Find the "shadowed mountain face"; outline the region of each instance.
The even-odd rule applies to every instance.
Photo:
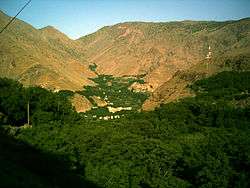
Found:
[[[198,75],[207,71],[202,65],[209,61],[209,63],[218,65],[211,73],[216,72],[223,68],[219,65],[232,60],[240,60],[244,59],[244,63],[248,65],[250,54],[250,18],[237,21],[217,22],[203,22],[191,21],[160,23],[151,23],[133,22],[121,23],[113,26],[105,27],[92,34],[82,37],[77,40],[72,40],[62,33],[51,26],[38,30],[24,22],[17,20],[6,30],[1,34],[0,53],[0,64],[1,68],[0,75],[17,79],[26,84],[30,84],[41,85],[47,88],[77,90],[81,89],[83,85],[88,85],[93,83],[87,78],[97,76],[94,72],[89,69],[89,65],[94,64],[98,65],[96,71],[100,74],[110,74],[115,76],[134,75],[144,75],[145,84],[137,86],[139,88],[148,88],[153,94],[149,100],[159,102],[164,102],[169,88],[173,87],[174,91],[179,89],[174,80],[181,72],[185,74],[191,72]],[[0,27],[4,26],[10,18],[0,11]],[[150,107],[155,105],[147,101]]]

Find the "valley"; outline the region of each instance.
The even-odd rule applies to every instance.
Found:
[[[41,188],[93,187],[100,188],[206,188],[210,187],[229,188],[250,188],[250,22],[250,17],[241,19],[224,21],[193,21],[189,20],[162,22],[123,22],[103,27],[92,33],[73,40],[53,26],[38,28],[16,18],[0,35],[0,187]],[[81,12],[87,15],[93,10],[81,11],[75,7],[73,13],[59,18],[60,22],[67,23],[67,17],[80,24],[77,16],[71,16]],[[0,10],[0,28],[4,27],[12,18]],[[90,15],[79,18],[84,23],[96,16]],[[49,20],[62,8],[61,4],[54,9]],[[75,1],[87,7],[90,1]],[[53,5],[59,2],[63,4],[69,1],[50,1]],[[92,1],[101,5],[105,5],[106,1]],[[45,1],[34,1],[33,6]],[[68,6],[67,11],[73,7]]]
[[[137,91],[130,87],[135,83],[139,84],[145,82],[141,79],[136,77],[131,76],[121,77],[114,77],[110,75],[98,75],[98,77],[91,79],[95,84],[95,86],[84,86],[84,89],[81,91],[76,91],[76,93],[81,95],[85,97],[91,104],[88,109],[79,109],[82,111],[88,111],[84,115],[85,118],[90,116],[95,119],[113,119],[122,117],[124,114],[134,112],[140,111],[141,107],[143,103],[148,97],[150,93]]]
[[[76,113],[68,99],[69,92],[52,92],[38,87],[32,88],[22,87],[20,83],[6,79],[0,79],[0,85],[3,92],[0,93],[0,108],[2,112],[0,116],[0,144],[1,156],[0,160],[1,184],[14,186],[17,176],[20,180],[18,186],[25,187],[34,187],[32,186],[51,187],[58,186],[63,187],[74,186],[101,187],[140,187],[144,185],[155,187],[161,186],[166,187],[202,187],[212,185],[219,187],[247,187],[249,183],[249,126],[250,118],[249,109],[250,99],[249,92],[250,72],[224,71],[213,76],[196,81],[188,88],[195,93],[195,97],[188,97],[175,102],[162,105],[154,111],[146,112],[131,112],[120,118],[106,119],[100,117],[109,117],[107,108],[94,109],[89,111],[90,118],[86,118],[80,113]],[[27,114],[21,109],[25,109],[27,98],[30,104],[32,126],[22,126],[26,121]],[[111,80],[117,80],[117,78],[102,75],[96,81],[104,87]],[[106,96],[96,87],[85,90],[92,99],[93,91],[95,96]],[[119,100],[114,105],[127,106]],[[118,92],[124,85],[118,84],[116,88]],[[104,92],[115,92],[108,89]],[[45,168],[43,164],[51,164]],[[93,118],[92,114],[99,114]]]
[[[249,50],[249,32],[250,22],[248,18],[242,20],[221,22],[193,21],[171,22],[165,23],[127,22],[105,27],[92,34],[81,37],[76,40],[72,40],[55,28],[51,26],[40,29],[36,29],[30,25],[20,20],[16,20],[13,24],[12,29],[3,33],[1,45],[0,76],[6,76],[20,81],[26,85],[36,85],[56,91],[61,90],[66,90],[77,91],[82,90],[84,86],[91,86],[96,85],[92,79],[99,77],[96,75],[111,75],[115,77],[119,77],[130,76],[135,77],[140,76],[145,84],[135,84],[131,87],[138,90],[149,92],[150,96],[143,106],[143,110],[155,109],[161,103],[172,101],[181,97],[189,96],[188,92],[182,92],[181,88],[175,86],[174,80],[178,80],[184,86],[193,82],[177,78],[179,73],[184,74],[191,72],[199,77],[202,74],[207,74],[206,65],[209,60],[209,74],[213,74],[217,72],[225,70],[226,62],[235,61],[240,61],[248,62],[250,57]],[[167,92],[163,85],[174,88],[172,96],[168,99],[160,97]],[[0,26],[5,24],[10,18],[2,12],[0,14]],[[245,65],[244,69],[250,69],[248,63],[244,63]],[[89,68],[95,64],[95,72]],[[227,65],[228,70],[234,65]],[[90,103],[85,99],[87,107]]]

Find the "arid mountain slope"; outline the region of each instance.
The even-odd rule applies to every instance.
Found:
[[[226,50],[215,56],[208,59],[206,59],[186,70],[182,70],[178,71],[172,76],[170,80],[167,81],[160,86],[153,92],[152,92],[150,97],[144,103],[142,109],[145,110],[152,110],[156,107],[163,103],[166,103],[178,100],[184,97],[191,96],[195,94],[187,87],[195,81],[212,75],[222,71],[243,71],[250,70],[250,46],[249,42],[250,38],[249,33],[250,28],[249,27],[249,20],[248,22],[248,29],[247,27],[248,32],[245,32],[241,39]]]
[[[0,47],[0,65],[1,67],[0,76],[6,76],[17,79],[27,85],[34,84],[53,89],[62,89],[77,90],[82,89],[82,85],[88,85],[93,83],[88,78],[97,76],[95,72],[102,74],[117,76],[134,75],[144,79],[145,83],[141,84],[133,85],[134,88],[148,90],[152,93],[151,97],[145,102],[144,109],[149,109],[158,105],[163,102],[174,100],[189,93],[185,90],[187,84],[191,83],[194,79],[188,80],[183,79],[183,75],[193,75],[195,79],[201,75],[207,74],[205,63],[216,64],[214,70],[210,70],[209,75],[224,69],[226,64],[230,64],[231,69],[235,66],[235,62],[242,64],[241,67],[247,67],[249,64],[250,50],[250,19],[246,18],[238,21],[217,22],[211,21],[189,21],[160,23],[142,22],[127,22],[105,27],[92,34],[82,37],[77,40],[71,40],[67,36],[51,26],[48,26],[39,30],[20,20],[15,20],[13,24],[0,35],[1,40]],[[4,26],[10,18],[2,12],[0,12],[0,27]],[[91,71],[89,65],[97,65],[96,71]],[[174,94],[169,98],[169,92]]]
[[[52,27],[48,27],[38,30],[23,21],[16,19],[0,36],[1,40],[0,47],[0,64],[1,68],[0,75],[16,79],[27,85],[31,84],[40,85],[52,89],[67,89],[74,90],[81,89],[83,85],[91,84],[91,81],[87,78],[95,76],[89,69],[84,58],[73,41],[63,34]],[[0,12],[0,26],[1,28],[8,22],[10,18],[2,12]]]
[[[97,71],[104,74],[109,74],[121,76],[124,75],[147,75],[143,78],[152,86],[154,90],[172,77],[176,71],[182,70],[186,70],[203,61],[210,50],[213,57],[235,53],[247,52],[249,48],[249,29],[250,23],[249,19],[244,19],[239,21],[217,22],[199,22],[189,21],[161,23],[145,23],[141,22],[127,23],[123,23],[108,27],[105,27],[95,33],[81,38],[77,40],[84,47],[84,54],[87,60],[98,65]]]

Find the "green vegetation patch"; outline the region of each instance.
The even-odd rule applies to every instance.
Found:
[[[54,156],[60,156],[61,161],[66,164],[66,170],[63,174],[68,172],[74,177],[82,177],[82,182],[88,180],[101,187],[158,187],[219,187],[226,188],[230,187],[245,188],[250,187],[250,136],[250,105],[239,107],[231,104],[231,100],[237,100],[238,95],[249,88],[249,72],[223,72],[214,76],[198,81],[191,86],[196,93],[196,97],[187,98],[177,102],[162,105],[153,112],[133,112],[123,118],[112,121],[98,121],[82,118],[75,114],[68,114],[66,119],[53,116],[46,122],[40,122],[31,128],[19,129],[14,135],[18,142],[24,142],[44,153],[49,153]],[[56,162],[35,171],[29,170],[23,174],[34,175],[48,168],[50,176],[57,180],[58,174],[54,174],[49,169],[60,169]],[[22,86],[12,88],[14,82],[10,82],[9,86],[5,86],[6,96],[12,92],[20,93]],[[50,113],[50,104],[44,102],[43,113]],[[107,83],[116,78],[108,77],[106,81],[102,78],[98,81]],[[10,173],[9,177],[14,182],[18,181],[16,175]],[[11,156],[2,152],[0,160],[3,164],[3,156]],[[25,153],[31,157],[35,162],[37,158],[32,158],[33,153]],[[41,180],[34,179],[34,183],[40,184]],[[15,150],[15,156],[23,150]],[[231,92],[224,92],[228,87]],[[20,98],[13,98],[12,103]],[[10,164],[17,164],[11,159]],[[23,168],[16,172],[21,174]],[[5,172],[0,168],[0,174]],[[7,107],[2,105],[1,110]],[[30,185],[25,180],[24,184]],[[35,90],[44,93],[42,90]],[[18,108],[14,105],[13,109]],[[3,148],[7,149],[6,144]],[[3,95],[1,95],[1,103]]]
[[[134,77],[114,77],[110,75],[97,75],[99,76],[95,78],[91,78],[91,80],[95,82],[97,86],[85,86],[83,91],[78,91],[78,93],[86,97],[96,106],[97,106],[94,101],[91,97],[93,96],[97,96],[104,100],[108,103],[108,106],[117,107],[132,107],[132,111],[136,111],[141,108],[142,105],[144,101],[148,98],[149,94],[148,93],[136,92],[129,88],[132,84],[136,82],[140,83],[144,83],[143,79]],[[93,114],[97,113],[97,109],[92,111]]]

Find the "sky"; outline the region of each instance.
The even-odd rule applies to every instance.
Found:
[[[73,39],[92,33],[105,26],[128,21],[166,22],[169,21],[192,20],[214,20],[218,21],[229,20],[233,20],[250,17],[250,0],[32,0],[30,4],[18,15],[18,18],[32,25],[36,28],[41,28],[49,25],[53,26]],[[10,16],[14,16],[28,0],[0,0],[0,9]]]

